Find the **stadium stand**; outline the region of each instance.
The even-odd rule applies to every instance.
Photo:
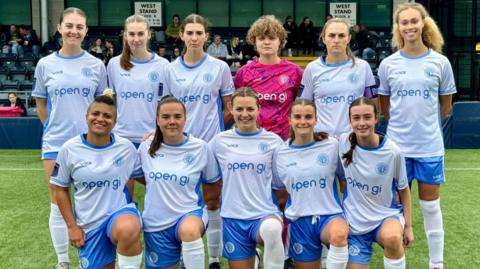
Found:
[[[453,106],[453,112],[451,116],[444,124],[444,133],[445,145],[447,148],[464,149],[480,148],[480,102],[476,101],[466,101],[464,102],[456,102]]]

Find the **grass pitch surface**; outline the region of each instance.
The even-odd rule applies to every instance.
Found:
[[[48,226],[49,202],[47,185],[40,158],[40,152],[36,150],[0,150],[0,268],[55,268],[56,258],[50,239]],[[480,247],[480,209],[478,195],[480,191],[480,157],[480,150],[447,150],[445,161],[447,183],[441,187],[441,203],[443,212],[445,231],[445,267],[460,269],[480,268],[480,262],[477,258]],[[407,268],[428,268],[428,254],[425,236],[423,229],[423,220],[419,206],[416,184],[413,185],[413,210],[415,241],[414,248],[406,250],[407,258]],[[382,249],[376,246],[370,268],[383,268],[383,258]],[[142,207],[144,189],[142,185],[136,184],[136,199]],[[77,268],[78,263],[77,251],[71,247],[70,252],[72,268]]]

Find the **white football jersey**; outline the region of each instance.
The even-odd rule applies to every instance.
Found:
[[[61,56],[57,51],[39,60],[35,69],[34,82],[32,96],[47,99],[47,104],[48,116],[43,126],[42,149],[42,153],[58,152],[63,144],[69,139],[87,131],[87,126],[85,120],[86,111],[95,96],[101,94],[107,86],[107,79],[105,67],[102,61],[95,57],[84,51],[80,55],[72,57]]]
[[[261,129],[257,132],[253,134],[245,134],[239,133],[237,129],[231,129],[217,135],[210,141],[209,145],[219,165],[222,175],[223,182],[222,195],[221,216],[225,218],[243,219],[244,220],[257,219],[274,214],[279,214],[279,210],[272,200],[272,163],[273,153],[276,148],[283,144],[282,140],[278,135]]]

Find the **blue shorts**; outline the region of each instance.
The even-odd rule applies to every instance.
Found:
[[[251,220],[244,220],[228,218],[222,218],[223,222],[223,257],[229,260],[245,260],[252,257],[256,254],[257,236],[262,221],[271,216],[265,216],[267,217]]]
[[[109,264],[114,262],[116,257],[116,246],[111,241],[110,237],[113,224],[118,217],[127,214],[131,214],[135,216],[140,220],[140,215],[137,209],[132,207],[124,207],[114,213],[101,224],[100,226],[86,234],[86,238],[85,245],[78,249],[81,269],[99,269],[104,267]]]
[[[357,235],[348,235],[348,249],[349,253],[348,264],[356,264],[369,265],[373,251],[372,245],[374,241],[378,243],[378,234],[385,220],[391,218],[398,219],[400,223],[400,216],[391,216],[386,218],[373,230],[365,234]]]
[[[437,157],[415,158],[405,158],[407,175],[409,182],[413,181],[415,179],[419,182],[432,185],[437,185],[441,184],[445,182],[444,171],[444,159],[442,155]]]
[[[47,153],[42,153],[42,160],[56,160],[58,155],[58,152],[45,152]]]
[[[305,262],[313,262],[320,259],[322,251],[321,235],[327,224],[332,220],[336,218],[340,218],[345,219],[344,214],[342,213],[330,215],[302,217],[290,223],[289,234],[289,239],[288,256],[292,258],[296,261]]]
[[[167,268],[172,266],[178,264],[181,254],[181,241],[178,235],[178,230],[180,225],[187,216],[195,216],[201,219],[206,227],[208,220],[208,216],[202,208],[188,213],[180,217],[174,225],[161,231],[151,232],[144,232],[145,250],[145,264],[147,269],[160,268]]]

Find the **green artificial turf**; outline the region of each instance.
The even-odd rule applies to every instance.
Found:
[[[54,268],[56,259],[50,239],[48,227],[49,201],[47,185],[41,163],[39,150],[0,150],[0,268]],[[480,268],[480,261],[475,258],[480,248],[480,209],[477,196],[480,192],[480,183],[479,179],[480,171],[480,150],[449,150],[446,155],[445,162],[447,182],[441,189],[441,201],[444,219],[445,231],[445,267],[459,269]],[[414,209],[413,213],[414,221],[415,243],[413,248],[407,250],[407,268],[427,268],[428,254],[423,227],[423,220],[419,207],[416,183],[412,188]],[[376,247],[370,268],[383,268],[382,248]],[[142,185],[137,184],[136,191],[136,199],[142,207],[144,189]],[[72,247],[70,253],[73,268],[77,268],[78,260],[76,252]]]

